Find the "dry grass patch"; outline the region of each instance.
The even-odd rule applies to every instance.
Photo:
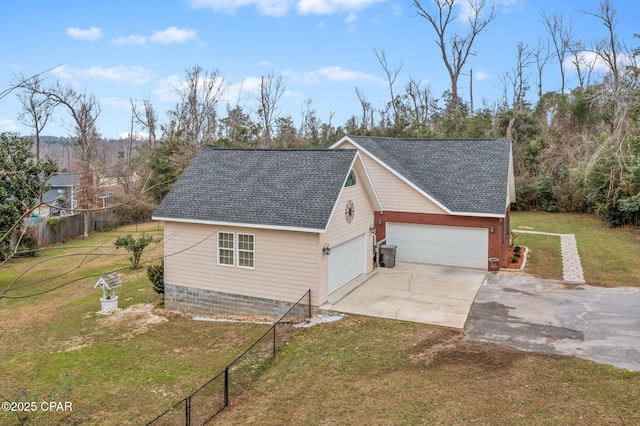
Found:
[[[225,425],[342,424],[365,425],[410,424],[475,424],[498,425],[525,424],[632,424],[640,417],[640,375],[579,359],[528,353],[486,343],[464,341],[462,331],[420,324],[364,317],[350,316],[340,321],[306,329],[295,335],[258,382],[240,399],[233,402],[230,410],[221,414],[216,423]]]
[[[191,316],[156,308],[163,299],[153,291],[144,270],[129,270],[128,253],[116,251],[113,242],[121,232],[102,232],[91,235],[88,240],[77,240],[39,252],[37,257],[10,261],[0,269],[0,292],[15,279],[14,289],[6,294],[20,298],[0,299],[0,386],[0,396],[10,401],[71,401],[74,411],[54,413],[40,411],[21,415],[26,424],[37,425],[65,424],[114,425],[141,424],[152,419],[209,380],[267,330],[267,325],[194,321]],[[110,315],[99,314],[101,292],[93,287],[98,275],[118,268],[124,284],[116,290],[122,310]],[[151,261],[162,256],[162,244],[153,244],[143,253],[143,261]],[[21,424],[15,413],[0,412],[0,424]]]

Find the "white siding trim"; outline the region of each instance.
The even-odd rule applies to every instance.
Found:
[[[346,135],[342,140],[337,142],[329,148],[332,149],[341,144],[345,141],[347,141],[357,147],[359,151],[363,152],[372,159],[384,168],[390,172],[401,180],[419,193],[435,204],[447,213],[452,214],[451,210],[431,196],[422,190],[406,178],[382,161],[352,140]]]
[[[237,227],[252,228],[274,230],[279,230],[299,232],[318,233],[325,233],[327,229],[319,229],[272,225],[250,224],[213,221],[195,219],[181,218],[175,218],[152,216],[152,220],[156,220],[168,222],[173,222],[197,224],[225,226],[232,227]]]
[[[362,167],[366,174],[366,169],[363,162],[359,156],[359,153],[357,153],[353,160],[346,177],[343,182],[340,192],[337,197],[335,203],[328,221],[327,226],[331,221],[335,213],[338,206],[338,202],[346,188],[355,188],[356,186],[349,187],[345,187],[344,184],[345,184],[349,174],[355,167],[356,161],[360,160],[359,163]],[[365,188],[366,195],[370,198],[370,193],[366,188],[370,188],[371,192],[375,195],[375,203],[374,210],[376,206],[382,211],[381,205],[372,183],[367,173],[365,178],[368,179],[368,185],[363,184],[363,188]],[[370,199],[370,201],[373,206],[374,202]]]

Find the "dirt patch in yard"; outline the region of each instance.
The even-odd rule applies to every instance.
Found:
[[[476,364],[486,370],[501,369],[509,366],[516,360],[522,358],[523,353],[517,350],[493,344],[464,340],[465,334],[462,330],[443,328],[431,329],[429,335],[416,345],[409,355],[409,359],[414,363],[427,367],[436,367],[448,364]]]
[[[154,304],[136,304],[125,309],[119,310],[105,317],[103,321],[104,321],[106,325],[113,325],[117,323],[125,323],[128,325],[129,331],[124,334],[124,337],[129,338],[146,332],[151,325],[162,323],[168,321],[168,317],[157,315],[154,311]]]

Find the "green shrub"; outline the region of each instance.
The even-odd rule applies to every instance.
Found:
[[[144,233],[137,241],[131,234],[117,237],[114,243],[117,249],[121,247],[128,251],[132,252],[132,255],[129,259],[132,264],[131,269],[136,269],[140,268],[140,260],[143,250],[154,241],[153,237]]]
[[[153,289],[156,293],[160,294],[164,294],[164,261],[161,259],[161,263],[157,265],[149,265],[147,268],[147,275],[149,279],[153,285]]]
[[[56,230],[60,224],[64,223],[66,219],[66,218],[62,216],[60,217],[51,217],[46,220],[46,224],[49,229]]]

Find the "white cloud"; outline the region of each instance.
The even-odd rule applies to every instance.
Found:
[[[102,104],[115,107],[118,108],[126,109],[130,109],[131,107],[131,102],[118,97],[109,97],[107,98],[103,98],[101,101]]]
[[[147,40],[147,37],[135,35],[130,35],[126,37],[121,37],[114,40],[113,42],[114,44],[123,45],[128,45],[135,44],[142,45],[146,44]]]
[[[272,16],[284,16],[289,10],[294,9],[300,14],[330,14],[342,12],[350,12],[363,10],[373,4],[384,2],[388,0],[190,0],[191,7],[200,8],[209,8],[215,11],[223,11],[229,13],[235,13],[239,8],[254,6],[260,14]]]
[[[71,27],[66,29],[66,33],[69,37],[81,40],[87,40],[92,41],[96,40],[101,39],[103,34],[102,29],[94,27],[88,28],[90,29],[85,30],[75,27]]]
[[[271,63],[268,61],[262,61],[258,63],[258,66],[262,67],[266,67],[271,66]]]
[[[379,79],[373,75],[359,71],[348,70],[338,66],[331,66],[322,68],[317,71],[317,75],[324,78],[325,80],[337,82],[346,82],[367,80],[370,81],[378,81]]]
[[[521,6],[525,2],[522,0],[489,0],[486,4],[482,14],[480,15],[481,19],[488,14],[493,6],[497,12],[503,14],[509,14],[517,7]],[[474,12],[470,2],[457,0],[456,3],[459,7],[459,10],[457,18],[460,23],[468,23],[470,18]],[[477,5],[480,1],[475,0]]]
[[[563,65],[564,69],[572,72],[576,72],[575,62],[577,61],[584,70],[592,66],[595,73],[606,73],[609,68],[605,62],[594,52],[588,51],[577,52],[577,55],[573,55],[564,59]],[[623,64],[628,63],[629,58],[621,55],[618,59],[619,64]]]
[[[190,0],[191,7],[202,8],[209,8],[215,11],[222,11],[233,14],[238,9],[243,7],[254,6],[260,14],[271,16],[282,16],[286,14],[294,2],[294,0]]]
[[[248,77],[241,81],[243,82],[228,85],[225,89],[224,95],[221,100],[231,105],[250,103],[253,103],[257,94],[258,94],[261,80],[261,77]]]
[[[187,83],[180,78],[179,76],[174,74],[164,79],[158,80],[158,88],[152,93],[162,102],[170,102],[175,103],[180,101],[179,93],[187,89]],[[218,78],[213,82],[216,87],[224,86],[225,82],[223,78]],[[226,96],[229,87],[223,87],[223,101]],[[204,80],[199,82],[199,84],[204,84],[209,82],[212,80]]]
[[[357,18],[356,16],[352,11],[345,20],[345,23],[350,24],[351,24],[357,20]]]
[[[0,128],[2,131],[9,132],[19,132],[19,128],[12,119],[0,119]]]
[[[171,75],[165,79],[160,80],[158,83],[159,88],[154,91],[154,95],[157,96],[160,101],[165,102],[175,102],[179,101],[179,97],[175,92],[175,88],[180,86],[181,80],[178,75]]]
[[[183,43],[190,40],[197,39],[197,31],[187,28],[180,28],[174,26],[162,31],[155,31],[148,39],[153,42],[162,44]]]
[[[481,81],[485,80],[489,78],[489,74],[481,70],[480,71],[476,71],[474,74],[475,78],[479,81]]]
[[[314,85],[320,83],[322,80],[334,82],[356,82],[367,81],[385,85],[386,84],[384,80],[371,74],[359,71],[348,70],[339,66],[331,66],[327,67],[324,67],[318,70],[301,72],[293,70],[286,70],[281,73],[281,75],[288,77],[288,80],[294,83],[300,81],[307,85]]]
[[[387,0],[299,0],[296,6],[298,13],[303,14],[331,14],[341,12],[348,12],[359,11],[377,3],[385,2]]]
[[[114,67],[105,68],[101,65],[88,67],[83,69],[76,69],[63,65],[52,70],[52,73],[59,78],[68,80],[77,79],[88,80],[95,79],[134,84],[134,85],[143,84],[149,81],[153,72],[142,67],[138,66],[127,67],[122,65]]]

